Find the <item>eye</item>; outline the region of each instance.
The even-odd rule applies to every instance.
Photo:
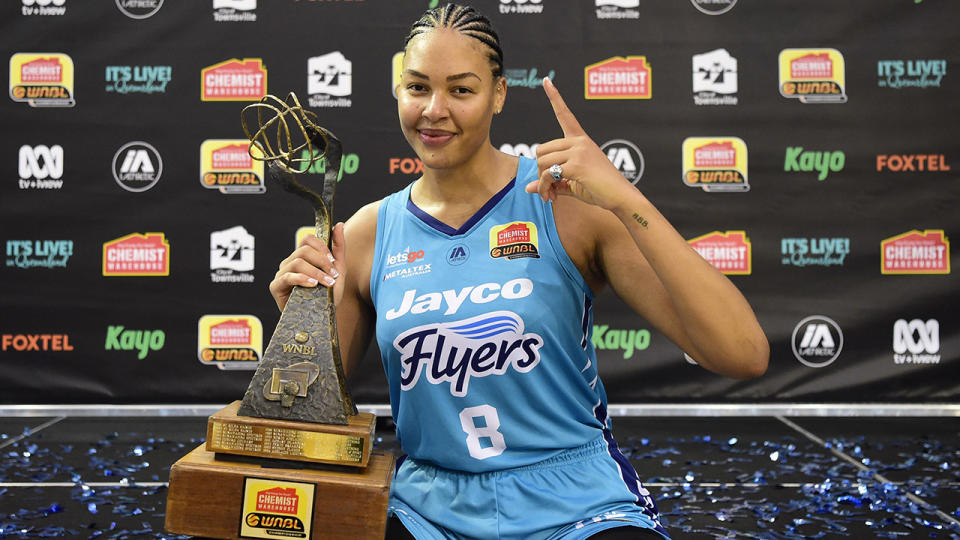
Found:
[[[426,91],[426,87],[424,85],[417,83],[409,83],[406,88],[409,92],[414,93],[421,93]]]
[[[469,88],[465,87],[456,87],[453,89],[453,93],[459,95],[464,95],[473,93],[473,90]]]

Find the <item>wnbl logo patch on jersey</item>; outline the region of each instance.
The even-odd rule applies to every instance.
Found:
[[[494,258],[501,258],[512,259],[528,257],[539,258],[537,227],[534,223],[523,221],[494,226],[490,230],[490,255]]]
[[[462,397],[466,395],[471,377],[484,377],[490,375],[503,375],[511,366],[516,372],[525,373],[533,369],[540,361],[539,349],[543,346],[543,339],[538,334],[524,333],[523,319],[511,311],[496,311],[459,321],[422,325],[403,332],[393,342],[394,348],[401,353],[401,388],[408,391],[414,387],[424,371],[428,381],[434,385],[449,382],[451,395]]]

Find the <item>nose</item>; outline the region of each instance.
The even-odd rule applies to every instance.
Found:
[[[422,112],[422,116],[428,120],[434,122],[443,118],[446,116],[448,111],[446,97],[442,92],[433,92],[429,97]]]

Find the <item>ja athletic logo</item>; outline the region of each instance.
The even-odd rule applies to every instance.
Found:
[[[446,257],[446,262],[453,266],[458,266],[464,263],[469,259],[470,251],[466,244],[458,243],[449,250]]]
[[[797,359],[806,366],[814,368],[820,368],[825,367],[834,362],[841,352],[843,344],[843,334],[838,324],[830,318],[819,315],[814,315],[801,320],[795,328],[792,335],[792,349]]]
[[[696,9],[703,13],[710,15],[720,15],[729,11],[736,5],[737,0],[690,0]]]
[[[113,172],[115,180],[123,189],[133,192],[142,192],[150,189],[158,182],[161,176],[163,167],[159,152],[151,144],[141,141],[135,141],[123,145],[116,153],[113,159]]]
[[[626,179],[636,186],[642,176],[644,169],[644,158],[638,147],[629,141],[621,139],[614,139],[602,144],[601,149],[613,164]]]
[[[162,6],[164,0],[115,0],[118,9],[125,15],[134,19],[145,19],[150,17],[157,13]]]

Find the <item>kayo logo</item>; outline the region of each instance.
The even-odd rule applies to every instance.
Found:
[[[533,282],[526,278],[519,278],[507,282],[502,285],[495,283],[486,283],[476,286],[469,286],[457,291],[451,289],[440,292],[432,292],[417,296],[416,288],[404,292],[400,306],[387,311],[385,317],[388,321],[402,317],[408,313],[417,314],[441,310],[446,305],[443,315],[454,315],[468,298],[474,304],[485,304],[500,298],[512,300],[527,297],[533,292]]]
[[[596,350],[623,350],[623,359],[630,359],[635,351],[647,350],[650,340],[650,333],[647,329],[635,330],[629,330],[609,329],[609,325],[594,325],[591,341]]]
[[[904,319],[900,319],[895,322],[893,329],[893,340],[894,362],[898,364],[935,364],[940,362],[940,346],[939,323],[935,318],[924,321],[920,319],[914,319],[908,322]]]
[[[843,170],[845,163],[845,154],[841,151],[826,152],[816,151],[804,151],[803,147],[787,147],[784,165],[784,172],[793,172],[797,171],[808,172],[819,171],[818,180],[822,181],[825,180],[830,172],[838,172]]]
[[[137,358],[143,360],[150,351],[158,351],[163,348],[165,341],[165,333],[161,330],[146,331],[138,330],[127,330],[122,326],[108,326],[105,343],[105,350],[138,351]]]
[[[519,373],[527,373],[540,362],[539,350],[543,344],[543,340],[538,334],[525,334],[523,321],[517,314],[507,311],[496,311],[467,319],[446,323],[425,325],[413,328],[403,333],[394,340],[393,345],[401,354],[401,390],[410,390],[416,385],[422,373],[426,371],[427,380],[432,384],[450,383],[450,393],[461,398],[467,394],[470,378],[504,374],[511,367]]]

